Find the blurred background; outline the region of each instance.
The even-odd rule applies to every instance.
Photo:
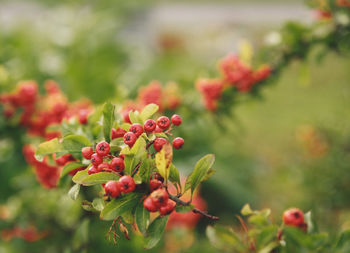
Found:
[[[117,103],[136,98],[138,89],[156,79],[162,83],[175,82],[179,85],[180,93],[186,101],[200,101],[200,96],[194,89],[194,82],[200,77],[216,77],[218,60],[230,52],[237,53],[244,46],[252,47],[255,51],[265,44],[278,39],[278,30],[285,21],[293,20],[308,24],[315,18],[315,13],[307,7],[303,1],[255,1],[201,0],[183,1],[90,0],[86,1],[18,0],[1,0],[0,5],[0,89],[11,91],[19,80],[36,80],[41,86],[46,79],[56,80],[71,102],[84,97],[99,105],[109,99]],[[175,163],[185,176],[203,154],[212,153],[216,154],[215,175],[202,186],[200,195],[207,203],[209,212],[220,217],[219,223],[237,225],[235,216],[246,202],[256,209],[270,207],[275,220],[279,221],[284,208],[295,207],[312,211],[322,230],[337,232],[341,226],[347,226],[350,215],[350,173],[350,109],[350,63],[349,58],[327,52],[321,62],[316,62],[312,51],[306,61],[293,61],[273,84],[263,89],[259,99],[247,99],[232,108],[228,108],[229,114],[223,117],[207,113],[191,121],[192,108],[183,106],[176,112],[186,119],[179,133],[186,141],[185,148],[175,153]],[[135,235],[130,242],[122,239],[116,247],[104,238],[109,225],[81,209],[80,204],[70,200],[64,189],[43,190],[22,157],[21,147],[26,141],[21,135],[21,129],[5,128],[6,122],[1,118],[0,163],[0,229],[9,229],[13,224],[26,227],[34,223],[42,233],[42,239],[29,242],[20,238],[0,238],[0,252],[80,252],[82,248],[89,252],[143,252],[142,238]],[[154,252],[217,252],[205,238],[205,228],[210,222],[202,219],[196,227],[186,226],[170,230]]]

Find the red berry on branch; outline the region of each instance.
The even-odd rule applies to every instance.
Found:
[[[176,204],[175,202],[169,199],[166,204],[165,206],[161,206],[159,209],[161,215],[167,215],[173,212],[175,208]]]
[[[110,168],[109,164],[106,162],[104,162],[99,165],[98,166],[98,170],[101,171],[108,171]]]
[[[151,119],[148,119],[144,124],[144,128],[146,132],[152,132],[156,129],[156,125],[157,126],[155,121]]]
[[[129,132],[133,132],[136,136],[137,137],[138,137],[143,133],[143,129],[142,125],[138,123],[135,123],[131,125],[129,129]]]
[[[163,129],[167,129],[170,125],[170,121],[168,117],[164,116],[160,116],[162,117],[159,117],[157,121],[157,126],[158,124],[159,128]]]
[[[304,222],[304,216],[303,212],[299,209],[295,208],[293,208],[286,210],[283,214],[283,220],[284,224],[297,227],[303,226]]]
[[[136,141],[137,137],[136,136],[133,132],[127,132],[124,136],[124,138],[123,136],[124,143],[130,147],[132,147]]]
[[[154,191],[153,191],[150,196],[150,197],[155,205],[158,207],[165,206],[167,204],[169,197],[168,193],[163,189],[159,189]]]
[[[104,188],[106,195],[110,196],[114,198],[116,198],[120,196],[119,182],[117,181],[109,181],[105,184]]]
[[[154,131],[154,133],[162,133],[163,131],[163,129],[162,129],[157,125]]]
[[[123,137],[126,132],[124,129],[120,128],[116,129],[112,128],[112,139],[121,138]]]
[[[176,126],[177,126],[181,125],[182,121],[182,119],[179,115],[175,114],[171,117],[171,122]]]
[[[103,158],[102,158],[96,153],[94,153],[91,157],[91,162],[93,165],[97,167],[97,166],[103,162]]]
[[[174,139],[172,143],[173,147],[176,149],[180,149],[184,144],[184,139],[180,137],[178,137]]]
[[[135,184],[134,179],[130,176],[124,176],[119,179],[119,183],[120,191],[124,193],[129,193],[134,191],[135,189]]]
[[[144,200],[143,204],[144,208],[150,212],[154,212],[158,211],[158,207],[155,205],[150,197],[148,197]]]
[[[81,151],[84,158],[90,160],[93,153],[93,151],[92,147],[83,147]]]
[[[118,172],[120,172],[124,170],[125,166],[124,161],[123,159],[119,157],[115,157],[115,159],[114,157],[110,163],[110,167],[114,170]]]
[[[108,155],[110,150],[110,146],[107,142],[103,141],[99,143],[96,146],[96,153],[100,156],[102,157]]]
[[[158,153],[162,148],[168,141],[165,138],[159,137],[155,139],[153,144],[154,148]]]
[[[149,185],[151,193],[152,192],[157,189],[161,187],[162,186],[162,182],[157,179],[151,179]]]
[[[89,175],[94,174],[102,171],[99,170],[99,169],[94,166],[93,166],[88,169],[88,173]]]

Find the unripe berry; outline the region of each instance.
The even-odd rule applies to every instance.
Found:
[[[173,116],[172,114],[171,121],[175,126],[177,126],[181,125],[182,121],[182,119],[179,115],[175,114]]]
[[[176,204],[175,202],[169,199],[166,204],[166,205],[160,207],[159,210],[160,214],[163,215],[167,215],[173,212],[175,208]]]
[[[98,166],[98,170],[103,171],[109,170],[110,168],[109,164],[106,162],[104,162],[99,165]]]
[[[162,182],[157,179],[151,179],[149,185],[151,193],[152,192],[157,189],[161,187],[162,186]]]
[[[133,192],[135,189],[135,184],[134,179],[130,176],[122,176],[119,180],[119,184],[120,190],[121,192],[126,193]]]
[[[159,208],[155,205],[150,197],[148,197],[144,200],[143,204],[144,208],[150,212],[156,212],[158,209]]]
[[[283,220],[284,224],[291,226],[299,227],[303,225],[304,223],[304,216],[303,212],[299,209],[295,208],[293,208],[286,210],[283,214]]]
[[[131,125],[129,129],[129,132],[133,132],[136,136],[137,137],[138,137],[143,133],[143,129],[142,125],[138,123],[135,123]]]
[[[162,149],[163,145],[164,145],[168,142],[167,141],[165,138],[159,137],[155,139],[153,145],[155,150],[158,152]]]
[[[176,149],[180,149],[184,144],[184,139],[180,137],[178,137],[174,139],[172,143],[173,147]]]
[[[94,166],[93,166],[88,169],[88,173],[89,175],[94,174],[100,172],[100,170]]]
[[[106,195],[110,196],[114,198],[116,198],[120,196],[119,182],[117,181],[109,181],[105,184],[104,188]]]
[[[99,156],[103,157],[109,154],[110,149],[110,145],[107,142],[103,141],[99,143],[96,146],[96,152]]]
[[[102,158],[96,153],[94,153],[91,157],[91,163],[96,167],[103,162],[103,158]]]
[[[93,151],[92,147],[83,147],[81,151],[84,158],[90,160],[93,153]]]
[[[112,128],[112,139],[121,138],[123,137],[126,132],[124,129],[120,128],[116,129]]]
[[[130,147],[132,147],[136,141],[137,137],[136,136],[133,132],[127,132],[124,136],[124,138],[123,136],[124,143]]]
[[[157,121],[157,126],[158,124],[159,128],[164,129],[168,128],[170,126],[170,122],[169,118],[165,116],[160,116],[162,117],[159,117]]]
[[[165,206],[167,204],[169,196],[165,189],[159,189],[154,191],[153,191],[150,196],[150,197],[155,205],[158,207]]]
[[[110,163],[110,167],[114,170],[118,172],[120,172],[124,170],[125,166],[124,161],[123,159],[119,157],[115,157],[115,159],[114,157]]]
[[[144,128],[146,132],[152,132],[156,129],[156,125],[157,126],[155,121],[151,119],[148,119],[144,124]]]

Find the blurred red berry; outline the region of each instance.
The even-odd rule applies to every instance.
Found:
[[[162,116],[157,119],[157,124],[159,127],[159,128],[163,129],[167,129],[170,125],[170,121],[168,117],[164,116]]]
[[[91,166],[88,170],[88,174],[91,175],[96,173],[101,172],[99,169],[94,166]]]
[[[144,208],[150,212],[154,212],[158,211],[158,207],[155,205],[150,197],[148,197],[144,200],[143,204]]]
[[[169,199],[166,204],[166,205],[160,207],[159,210],[161,215],[167,215],[173,212],[175,208],[176,204],[175,202]]]
[[[109,181],[105,184],[104,188],[106,195],[113,197],[111,198],[116,198],[120,196],[119,182],[117,181]]]
[[[120,128],[116,129],[112,128],[112,139],[121,138],[123,137],[126,132],[124,129]]]
[[[162,148],[168,141],[165,138],[159,137],[155,139],[153,144],[154,148],[158,153]]]
[[[137,137],[138,137],[143,133],[143,129],[142,125],[138,123],[135,123],[131,125],[129,129],[129,132],[133,132],[136,136]]]
[[[156,129],[156,125],[157,126],[155,121],[151,119],[148,119],[144,124],[144,128],[146,132],[152,132]]]
[[[163,189],[158,189],[154,191],[150,194],[150,197],[155,205],[158,207],[165,206],[167,204],[169,197],[168,193]]]
[[[182,119],[179,115],[175,114],[171,117],[171,122],[176,126],[177,126],[181,125],[182,121]]]
[[[93,153],[93,151],[92,147],[86,147],[82,148],[82,151],[81,151],[84,158],[90,160]]]
[[[162,186],[162,182],[157,179],[151,179],[149,185],[151,193],[152,192],[157,189],[161,187]]]
[[[103,158],[102,158],[96,153],[94,153],[91,157],[91,162],[93,165],[97,167],[97,166],[103,162]]]
[[[130,176],[123,176],[119,179],[119,183],[120,191],[124,193],[129,193],[134,191],[135,189],[135,184],[134,179]]]
[[[110,168],[109,164],[106,162],[104,162],[99,165],[98,166],[98,170],[101,171],[108,171]]]
[[[284,224],[291,226],[299,227],[303,225],[304,223],[304,216],[303,212],[299,209],[295,208],[293,208],[286,210],[283,214],[283,220]]]
[[[124,136],[124,138],[123,136],[124,143],[130,147],[132,147],[136,141],[137,137],[136,136],[133,132],[127,132]]]
[[[178,137],[174,139],[172,143],[172,144],[175,149],[179,149],[183,147],[182,146],[184,145],[184,139],[180,137]]]
[[[125,166],[124,161],[123,159],[119,157],[116,157],[112,159],[110,163],[110,167],[114,170],[118,172],[120,172],[124,170]]]

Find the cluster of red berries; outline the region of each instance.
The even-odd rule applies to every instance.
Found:
[[[200,92],[202,94],[204,106],[211,111],[215,111],[217,108],[219,98],[220,99],[225,88],[230,87],[235,87],[238,91],[242,92],[246,92],[250,91],[255,84],[263,81],[269,77],[271,73],[271,68],[267,65],[262,65],[259,69],[255,71],[249,66],[243,63],[237,56],[233,55],[229,55],[221,61],[219,66],[223,77],[215,79],[201,79],[196,82],[196,87]]]
[[[348,0],[337,0],[337,2],[336,2],[339,7],[345,7],[350,8],[350,1]]]
[[[1,232],[1,236],[2,240],[7,241],[9,241],[15,238],[21,238],[26,241],[29,242],[34,242],[39,240],[43,238],[48,234],[45,230],[45,232],[39,232],[35,226],[28,226],[27,228],[15,227],[11,229],[3,229]]]
[[[283,213],[283,223],[288,226],[292,226],[297,227],[305,231],[307,230],[307,225],[304,220],[304,214],[300,209],[296,208],[292,208],[287,210]]]

